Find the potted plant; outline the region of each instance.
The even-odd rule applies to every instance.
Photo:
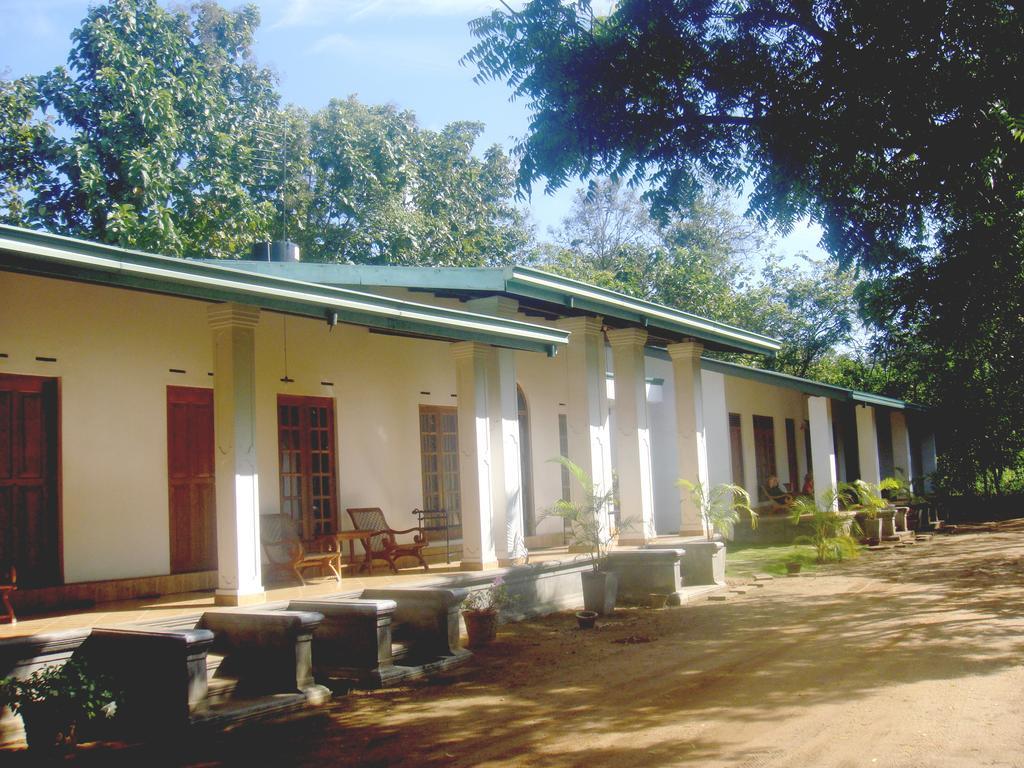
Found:
[[[108,679],[93,673],[83,661],[73,658],[61,666],[51,666],[36,671],[26,679],[7,678],[0,686],[3,702],[7,704],[13,713],[22,716],[29,748],[36,751],[74,747],[83,731],[88,732],[88,726],[113,717],[117,709],[117,698]]]
[[[481,590],[475,590],[470,593],[463,604],[462,616],[465,622],[468,638],[468,647],[479,648],[489,643],[494,639],[501,609],[515,604],[517,598],[510,595],[502,577],[498,576],[490,586]]]
[[[709,541],[716,533],[731,541],[737,523],[741,520],[741,514],[749,514],[752,529],[757,527],[758,514],[750,506],[750,497],[746,490],[737,485],[723,483],[715,486],[706,493],[703,483],[694,483],[686,479],[679,479],[676,484],[689,493],[691,500],[698,510]]]
[[[823,494],[819,502],[810,497],[798,497],[791,505],[790,520],[795,525],[803,524],[810,526],[811,534],[797,536],[794,540],[794,545],[809,544],[815,548],[817,562],[822,563],[856,556],[859,552],[855,535],[859,532],[853,518],[835,510],[837,495],[843,491],[831,491]]]
[[[555,516],[569,524],[575,544],[583,548],[589,557],[591,570],[581,574],[585,609],[606,616],[613,611],[617,595],[618,580],[616,574],[606,569],[608,548],[615,539],[617,532],[612,530],[608,521],[608,514],[615,501],[614,489],[601,492],[586,472],[568,458],[561,456],[553,460],[565,467],[583,491],[582,500],[577,502],[560,498],[544,515]]]
[[[886,478],[876,485],[859,479],[849,483],[840,483],[835,497],[840,505],[857,512],[857,523],[867,541],[881,541],[883,534],[883,521],[880,516],[882,512],[888,509],[890,503],[883,497],[886,492],[898,489],[900,483],[892,478]]]

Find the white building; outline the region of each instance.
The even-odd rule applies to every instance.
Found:
[[[415,525],[412,509],[447,509],[460,544],[463,569],[481,569],[518,560],[528,549],[563,543],[562,522],[542,512],[573,489],[553,457],[566,453],[604,487],[618,478],[620,518],[633,521],[619,542],[641,543],[661,534],[701,534],[696,512],[678,495],[675,478],[742,483],[755,499],[768,473],[799,485],[810,470],[818,488],[857,476],[873,482],[897,468],[913,478],[934,471],[934,439],[922,416],[900,401],[708,359],[703,350],[773,354],[777,340],[534,269],[448,269],[240,262],[218,264],[165,258],[3,226],[0,241],[0,562],[18,566],[21,600],[99,599],[214,587],[225,604],[260,602],[264,595],[258,527],[260,514],[291,514],[307,537],[351,527],[345,508],[380,506],[397,529]]]

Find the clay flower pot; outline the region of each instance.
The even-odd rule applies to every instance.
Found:
[[[666,607],[668,598],[668,595],[663,593],[649,593],[649,604],[652,609],[662,609]]]
[[[469,648],[479,648],[490,643],[495,638],[498,621],[498,612],[493,610],[464,610],[462,614],[467,630]]]
[[[792,561],[786,563],[787,575],[796,575],[800,573],[802,565],[802,563],[798,561]]]
[[[594,611],[583,610],[576,613],[575,615],[578,623],[579,629],[590,629],[594,628],[598,614]]]

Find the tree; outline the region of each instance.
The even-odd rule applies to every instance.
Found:
[[[532,0],[520,11],[498,11],[472,24],[480,42],[465,57],[477,65],[480,78],[505,80],[533,109],[529,135],[519,144],[521,186],[546,178],[549,186],[559,186],[572,176],[602,173],[652,184],[647,194],[661,217],[692,202],[707,179],[737,189],[749,183],[751,214],[784,230],[805,216],[824,227],[823,244],[842,265],[857,264],[876,284],[866,311],[880,329],[878,352],[898,352],[918,379],[893,378],[894,394],[921,400],[952,416],[945,445],[955,447],[947,474],[962,491],[986,474],[992,481],[1021,463],[1018,424],[1024,423],[1024,397],[1015,383],[1024,379],[1024,364],[1009,338],[1020,338],[1024,325],[1013,290],[1021,285],[1024,248],[1020,200],[1024,192],[1024,151],[1019,116],[1024,114],[1024,26],[1017,2],[925,0],[901,6],[898,24],[872,4],[833,0],[686,0],[621,0],[608,17],[596,17],[588,1]],[[970,383],[972,417],[962,419],[965,381]]]
[[[26,201],[45,177],[45,166],[42,160],[47,146],[52,139],[49,124],[35,119],[34,114],[37,107],[37,99],[34,80],[30,78],[20,78],[15,80],[0,80],[0,222],[13,225],[24,225],[29,219]]]
[[[483,124],[457,121],[436,132],[419,128],[414,113],[389,106],[365,105],[354,97],[335,99],[308,119],[309,163],[301,172],[307,175],[308,205],[298,215],[302,225],[298,238],[306,254],[315,259],[382,264],[429,264],[460,267],[506,263],[523,253],[532,236],[523,214],[514,203],[514,171],[507,156],[497,145],[488,149],[480,159],[472,153]]]
[[[251,62],[251,43],[260,16],[252,5],[232,14],[211,3],[196,4],[191,12],[163,10],[155,0],[115,0],[92,8],[75,33],[67,68],[60,67],[38,78],[38,102],[61,129],[48,144],[43,158],[49,173],[31,201],[30,222],[54,231],[177,255],[193,253],[216,256],[230,255],[268,231],[273,207],[253,193],[262,174],[252,149],[260,144],[257,128],[276,109],[277,97],[271,75]]]

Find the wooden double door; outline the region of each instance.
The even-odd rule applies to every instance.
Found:
[[[59,473],[59,407],[57,378],[0,374],[0,567],[16,566],[19,585],[23,587],[44,587],[61,583],[60,524],[58,483]]]

